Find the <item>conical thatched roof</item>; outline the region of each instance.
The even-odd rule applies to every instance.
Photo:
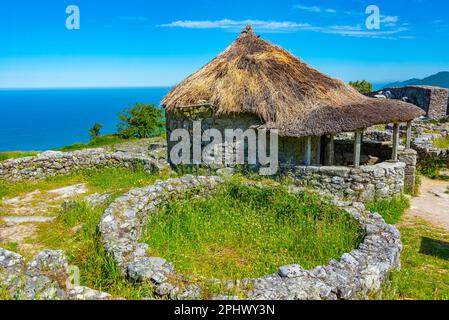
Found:
[[[291,136],[320,135],[366,128],[372,125],[411,120],[425,114],[416,106],[400,101],[367,98],[345,83],[325,75],[309,66],[282,48],[262,39],[254,33],[251,27],[246,27],[239,37],[223,52],[205,66],[178,85],[163,99],[162,104],[168,112],[180,107],[203,105],[213,106],[217,115],[241,113],[249,113],[257,115],[268,129],[279,129],[280,135]]]

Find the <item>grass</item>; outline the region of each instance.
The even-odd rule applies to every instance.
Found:
[[[114,261],[104,250],[101,236],[96,228],[107,205],[94,207],[79,201],[59,211],[56,220],[50,223],[39,224],[37,228],[37,238],[27,239],[25,243],[37,245],[50,249],[60,249],[66,252],[70,264],[78,267],[80,271],[81,284],[92,288],[110,293],[114,296],[130,299],[139,299],[152,296],[152,288],[150,284],[144,284],[136,286],[121,275],[117,266]],[[68,176],[59,176],[36,182],[23,182],[8,185],[2,194],[10,196],[38,189],[52,189],[74,183],[86,183],[92,192],[113,192],[117,194],[125,192],[130,188],[141,187],[154,183],[158,179],[166,179],[173,174],[169,172],[163,172],[152,174],[145,172],[141,167],[134,170],[122,168],[108,168],[95,170],[84,170]],[[1,244],[7,249],[21,254],[28,259],[31,258],[27,252],[22,252],[19,244],[15,243]]]
[[[376,212],[380,214],[385,220],[389,224],[395,224],[401,217],[406,209],[410,207],[410,201],[408,197],[404,195],[400,195],[390,199],[379,199],[369,202],[365,204],[366,209],[372,212]]]
[[[398,299],[429,300],[449,300],[449,235],[447,231],[437,228],[422,220],[414,218],[405,218],[398,223],[398,227],[401,233],[403,246],[403,251],[401,255],[401,270],[393,273],[391,276],[391,282],[386,284],[381,293],[380,298],[398,300]]]
[[[432,179],[449,180],[449,177],[442,175],[440,175],[440,171],[447,168],[448,164],[445,160],[441,159],[437,156],[433,155],[428,155],[428,156],[420,158],[417,167],[418,174],[422,174]]]
[[[132,139],[125,139],[116,134],[113,134],[109,135],[99,136],[86,143],[77,143],[57,149],[59,151],[68,152],[85,149],[88,148],[97,148],[105,146],[113,146],[113,145],[121,143],[130,141]]]
[[[113,297],[119,297],[129,299],[153,298],[151,284],[147,283],[136,285],[129,281],[121,274],[117,265],[111,256],[106,253],[103,247],[102,238],[98,231],[97,226],[106,207],[102,206],[93,207],[82,202],[81,201],[61,212],[57,219],[50,224],[43,224],[39,226],[37,239],[32,241],[41,244],[50,249],[60,249],[65,250],[70,264],[78,267],[80,271],[80,283],[85,286],[110,293]]]
[[[262,189],[252,186],[246,186],[236,181],[231,181],[208,197],[198,197],[191,193],[172,201],[149,219],[142,240],[150,245],[151,255],[163,257],[174,264],[177,270],[188,275],[198,275],[210,278],[237,279],[248,277],[258,277],[275,272],[279,266],[296,263],[306,268],[312,268],[317,265],[328,263],[330,258],[337,258],[356,247],[363,237],[362,233],[357,222],[350,218],[348,214],[333,206],[323,203],[313,194],[305,193],[297,196],[288,194],[284,186]]]
[[[36,190],[48,190],[79,183],[85,183],[91,192],[108,192],[112,191],[116,192],[125,191],[131,188],[146,186],[153,183],[156,178],[163,179],[170,177],[173,173],[168,171],[159,173],[158,175],[154,175],[147,172],[140,167],[135,170],[124,168],[85,169],[68,175],[61,176],[49,177],[43,180],[35,181],[23,181],[14,183],[0,180],[0,199],[3,197],[11,197]]]
[[[442,149],[446,149],[449,148],[449,136],[446,136],[438,138],[434,140],[433,141],[433,145],[438,148]]]
[[[11,152],[0,152],[0,161],[3,161],[9,159],[23,158],[24,157],[34,156],[38,154],[38,152],[33,151],[27,152],[17,151],[13,151]]]

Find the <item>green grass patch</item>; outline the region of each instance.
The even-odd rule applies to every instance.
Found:
[[[447,169],[448,164],[445,160],[441,159],[437,156],[433,155],[429,155],[419,159],[417,166],[417,170],[418,174],[422,174],[432,179],[449,180],[449,177],[440,175],[440,171]]]
[[[419,219],[406,219],[398,224],[403,245],[403,251],[401,255],[401,270],[392,274],[390,283],[385,284],[379,298],[396,300],[400,299],[427,300],[449,300],[449,234],[444,230],[436,228],[424,221]]]
[[[445,149],[449,148],[449,136],[444,136],[446,137],[441,137],[436,139],[432,142],[434,146],[441,149]]]
[[[23,158],[24,157],[34,156],[38,154],[39,153],[34,151],[26,152],[17,151],[13,151],[11,152],[0,152],[0,161],[3,161],[9,159]]]
[[[130,188],[141,187],[151,184],[157,179],[165,179],[173,175],[172,171],[161,172],[156,175],[147,172],[141,167],[134,170],[125,168],[116,168],[90,169],[83,170],[67,175],[61,176],[49,177],[43,180],[35,181],[23,181],[14,183],[0,180],[0,199],[7,196],[10,197],[36,190],[49,190],[74,184],[82,183],[86,183],[91,192],[114,192],[125,191]]]
[[[156,215],[151,216],[146,226],[142,240],[150,245],[151,255],[163,257],[174,264],[177,270],[186,274],[204,276],[209,278],[236,279],[261,276],[275,272],[279,266],[296,263],[308,269],[321,264],[327,264],[331,258],[339,258],[342,254],[355,248],[364,237],[357,222],[349,217],[347,213],[331,205],[322,203],[317,196],[307,193],[296,195],[289,194],[284,186],[273,188],[261,188],[244,185],[236,181],[232,181],[221,187],[208,197],[197,197],[194,192],[184,195],[161,208]]]
[[[88,148],[97,148],[107,146],[112,146],[116,144],[127,142],[133,139],[125,139],[115,134],[100,136],[99,136],[86,143],[81,143],[81,142],[59,148],[58,151],[68,152],[85,149]]]
[[[369,202],[365,204],[366,209],[372,212],[376,212],[380,214],[385,220],[389,224],[395,224],[402,216],[406,209],[410,207],[410,201],[408,197],[404,195],[400,195],[390,199],[380,199]]]

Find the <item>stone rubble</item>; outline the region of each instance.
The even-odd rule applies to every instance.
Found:
[[[108,299],[112,297],[109,294],[88,288],[74,285],[70,282],[69,273],[69,266],[64,252],[60,250],[45,250],[39,253],[26,264],[24,258],[19,254],[0,248],[0,290],[7,290],[1,294],[9,296],[11,299],[28,300],[87,300]]]

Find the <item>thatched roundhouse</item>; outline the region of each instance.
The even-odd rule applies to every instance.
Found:
[[[391,123],[408,122],[422,115],[422,110],[411,104],[396,100],[385,100],[366,97],[345,83],[321,73],[282,48],[260,38],[249,25],[230,46],[213,60],[179,84],[163,98],[162,105],[166,111],[168,140],[173,130],[179,128],[191,128],[189,123],[196,119],[202,119],[202,129],[215,128],[220,130],[240,128],[277,129],[279,133],[279,154],[280,162],[287,162],[299,165],[322,164],[333,164],[333,135],[342,132],[356,131],[356,139],[354,165],[358,167],[357,150],[360,152],[361,131],[373,125]],[[169,142],[169,149],[173,142]]]

